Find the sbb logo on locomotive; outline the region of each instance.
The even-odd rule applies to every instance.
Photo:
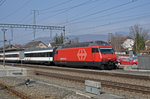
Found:
[[[79,60],[80,60],[84,61],[86,58],[87,54],[85,50],[86,49],[79,49],[77,55]]]

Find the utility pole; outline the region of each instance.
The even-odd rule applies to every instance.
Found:
[[[13,28],[11,26],[10,30],[11,28],[11,39],[7,42],[9,42],[9,47],[11,47],[11,41],[13,41]]]
[[[3,33],[3,65],[5,68],[5,40],[6,42],[5,37],[5,31],[6,33],[7,29],[2,29]]]
[[[138,41],[139,35],[138,37],[138,32],[136,32],[136,36],[135,40],[136,44],[136,56],[138,52]]]
[[[33,25],[36,25],[36,12],[38,12],[38,10],[33,10]],[[33,34],[34,38],[33,41],[35,41],[35,38],[36,30],[37,29],[33,28]]]
[[[64,44],[66,38],[65,37],[65,27],[63,30],[64,34],[63,41]]]
[[[50,42],[52,42],[52,30],[50,28]]]
[[[112,33],[110,33],[112,32],[108,33],[108,43],[111,44],[112,42]]]

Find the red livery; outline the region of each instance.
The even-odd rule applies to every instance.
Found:
[[[96,41],[98,42],[90,42],[74,44],[70,45],[66,45],[61,48],[58,48],[55,53],[54,58],[54,62],[56,65],[60,65],[79,66],[93,66],[98,67],[102,69],[112,69],[116,68],[115,61],[116,63],[116,56],[111,46],[105,42],[101,41]]]

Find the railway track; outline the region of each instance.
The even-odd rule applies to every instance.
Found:
[[[5,85],[1,83],[0,82],[0,87],[5,89],[17,96],[21,98],[22,99],[31,99],[31,98],[18,91],[17,91],[14,89]]]
[[[130,84],[115,82],[105,80],[95,79],[90,78],[86,77],[84,77],[74,76],[61,74],[61,75],[56,73],[52,73],[37,71],[35,71],[36,76],[37,75],[40,75],[52,77],[62,79],[74,81],[84,84],[85,80],[90,80],[94,81],[101,82],[102,86],[103,87],[115,89],[120,90],[131,92],[137,93],[141,93],[147,95],[149,95],[150,93],[150,87],[143,86]]]
[[[77,82],[83,85],[85,81],[86,80],[90,80],[94,81],[101,82],[102,86],[106,92],[110,89],[111,90],[107,92],[115,91],[117,92],[121,90],[124,91],[129,94],[133,92],[132,96],[133,94],[134,96],[137,92],[139,97],[142,93],[142,95],[146,95],[146,97],[150,97],[150,88],[149,84],[150,80],[150,76],[148,75],[133,74],[110,72],[94,70],[79,69],[69,68],[57,67],[51,66],[35,65],[25,64],[19,65],[21,64],[15,64],[15,66],[22,67],[34,68],[31,70],[35,71],[35,74],[40,75],[46,76],[50,77],[55,78],[66,80],[73,81]],[[135,82],[137,83],[130,83],[132,82],[136,81]],[[138,84],[141,83],[144,82],[143,84]],[[103,79],[103,78],[107,78],[105,79]],[[102,78],[101,80],[101,76]]]
[[[67,72],[65,71],[76,73],[88,74],[95,75],[106,76],[110,76],[122,78],[132,79],[139,80],[150,81],[150,76],[146,75],[139,75],[135,74],[121,73],[107,72],[91,70],[89,71],[90,70],[80,69],[65,68],[50,66],[37,65],[25,64],[21,64],[23,65],[19,64],[15,64],[15,66],[21,67],[19,66],[24,67],[26,67],[39,69],[50,70],[59,71],[63,71]],[[12,65],[10,64],[6,63],[8,64],[6,65]]]

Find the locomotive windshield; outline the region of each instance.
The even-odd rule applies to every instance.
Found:
[[[104,54],[113,54],[114,52],[112,48],[108,47],[101,47],[100,50],[101,53]]]

